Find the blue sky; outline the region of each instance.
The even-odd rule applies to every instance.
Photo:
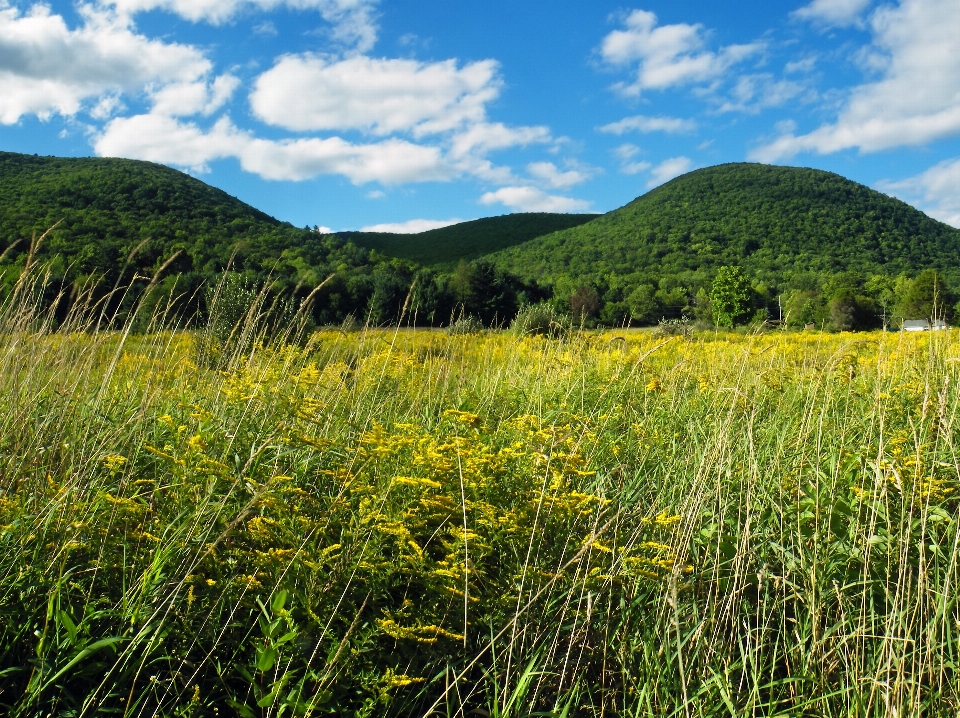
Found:
[[[957,0],[754,0],[646,2],[474,0],[87,0],[83,2],[0,0],[0,150],[66,156],[117,156],[155,161],[180,168],[285,221],[337,230],[369,228],[410,231],[473,218],[521,211],[608,212],[684,171],[725,162],[754,161],[824,168],[902,198],[941,220],[960,227],[960,4]]]

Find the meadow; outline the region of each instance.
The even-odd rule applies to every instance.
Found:
[[[326,329],[268,341],[254,331],[228,351],[203,330],[103,330],[97,306],[57,320],[25,289],[0,318],[0,709],[9,716],[718,716],[954,716],[960,708],[960,605],[960,523],[957,516],[960,342],[959,332],[838,334],[815,332],[698,333],[676,337],[642,333],[571,331],[553,338],[501,331],[464,334],[396,329]]]

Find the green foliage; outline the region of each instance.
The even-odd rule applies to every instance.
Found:
[[[898,307],[898,314],[902,317],[908,319],[952,319],[954,303],[958,300],[942,275],[934,269],[929,269],[921,272],[908,286]]]
[[[466,315],[458,318],[447,327],[447,331],[452,335],[462,335],[477,334],[483,331],[485,325],[478,319],[471,315]]]
[[[738,265],[754,276],[786,279],[796,273],[813,271],[830,274],[845,270],[891,275],[933,267],[949,273],[951,282],[959,279],[956,258],[960,253],[960,232],[932,219],[906,204],[834,174],[817,170],[749,164],[728,164],[692,172],[665,184],[616,211],[578,227],[559,232],[499,253],[496,262],[522,276],[552,281],[563,275],[582,278],[611,274],[654,273],[659,276],[712,273],[722,266]]]
[[[752,292],[748,278],[740,267],[721,267],[717,272],[713,281],[710,295],[713,319],[716,326],[730,328],[741,322],[749,313],[751,304]]]
[[[521,306],[545,301],[588,326],[656,325],[661,319],[695,318],[700,324],[714,321],[710,291],[720,267],[741,266],[750,285],[750,311],[722,317],[724,322],[745,321],[752,315],[836,330],[897,326],[902,319],[935,312],[950,319],[955,300],[949,288],[960,283],[960,232],[931,219],[903,203],[827,172],[739,163],[700,170],[674,180],[605,216],[529,214],[490,218],[412,236],[355,234],[323,235],[280,222],[180,172],[149,163],[108,159],[59,159],[0,153],[0,295],[9,294],[28,259],[51,275],[40,303],[59,302],[57,316],[62,321],[79,295],[102,304],[104,322],[119,327],[139,307],[132,329],[205,323],[215,287],[225,269],[258,286],[269,285],[261,304],[286,311],[305,305],[304,324],[339,326],[351,315],[359,324],[441,326],[469,314],[489,326],[508,326]],[[58,223],[41,242],[30,242]]]
[[[583,214],[521,213],[475,220],[411,235],[402,235],[386,233],[340,232],[340,236],[362,247],[378,251],[382,254],[407,260],[423,265],[452,269],[459,261],[476,259],[548,234],[581,225],[594,219],[600,215]]]
[[[463,309],[490,325],[510,322],[520,302],[540,300],[542,292],[484,261],[464,261],[460,277],[429,269],[358,246],[348,236],[323,235],[283,223],[181,172],[146,162],[100,158],[67,159],[0,153],[0,292],[9,291],[29,257],[52,275],[45,288],[50,302],[62,291],[61,319],[81,287],[93,282],[112,324],[122,324],[133,306],[140,306],[141,321],[132,326],[138,331],[148,326],[155,310],[182,324],[204,320],[223,272],[227,270],[252,286],[270,285],[260,303],[275,310],[300,306],[309,299],[309,319],[316,324],[339,325],[350,315],[376,326],[401,322],[443,326]],[[483,247],[497,248],[591,218],[577,215],[518,215],[484,220],[426,235],[425,259],[435,250],[449,253],[438,258],[475,257]],[[218,331],[238,317],[224,315],[226,303],[211,324]],[[32,254],[30,236],[38,236],[55,227]]]
[[[561,336],[571,328],[571,318],[558,312],[554,306],[546,301],[538,304],[528,305],[521,308],[511,325],[511,330],[515,333],[522,336]]]
[[[516,716],[836,716],[872,718],[897,714],[955,718],[960,707],[958,613],[960,481],[954,454],[960,399],[957,332],[852,337],[793,332],[741,335],[664,323],[688,339],[674,342],[646,332],[565,332],[559,339],[492,331],[472,336],[370,329],[347,335],[335,328],[318,332],[302,345],[257,343],[221,368],[194,364],[196,331],[138,335],[96,329],[97,313],[74,310],[62,323],[33,302],[42,288],[24,280],[0,313],[0,712],[13,718],[94,715],[192,716]],[[848,275],[831,290],[860,292],[865,280]]]

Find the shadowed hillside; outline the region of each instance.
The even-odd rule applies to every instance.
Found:
[[[523,213],[480,219],[412,235],[405,235],[385,233],[339,233],[362,247],[373,249],[384,254],[412,261],[429,266],[451,266],[462,260],[470,260],[508,248],[551,233],[582,225],[601,215],[577,214]]]

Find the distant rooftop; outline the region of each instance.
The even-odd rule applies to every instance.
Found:
[[[901,328],[905,331],[910,331],[914,332],[919,331],[942,330],[949,328],[947,324],[944,320],[937,319],[933,320],[919,319],[921,320],[904,320]]]

